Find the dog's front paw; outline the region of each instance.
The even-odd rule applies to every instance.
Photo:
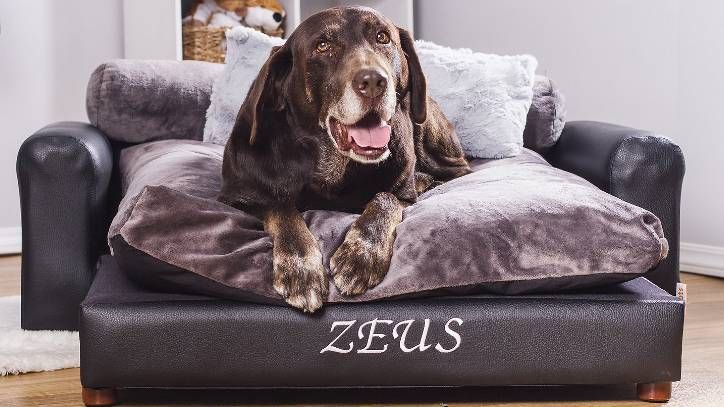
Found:
[[[282,296],[288,304],[305,312],[311,313],[321,308],[328,295],[328,279],[324,268],[320,251],[315,248],[311,253],[304,255],[285,253],[274,253],[274,261],[273,286],[276,292]]]
[[[384,279],[389,267],[391,255],[391,245],[385,241],[375,241],[374,238],[367,237],[357,228],[353,225],[342,244],[330,259],[330,265],[334,283],[343,295],[359,295],[376,286]]]

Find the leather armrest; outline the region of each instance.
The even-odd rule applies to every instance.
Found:
[[[27,139],[20,148],[17,159],[17,172],[21,204],[23,249],[21,291],[21,324],[24,329],[53,329],[74,330],[78,327],[79,306],[90,286],[99,254],[105,249],[105,231],[107,227],[106,208],[107,192],[113,165],[111,147],[105,135],[98,129],[88,124],[73,122],[59,122],[43,128]]]
[[[556,167],[583,177],[601,189],[623,200],[651,211],[662,221],[665,236],[669,243],[669,256],[645,276],[669,293],[675,294],[676,284],[679,280],[679,219],[681,189],[685,168],[682,150],[668,138],[645,131],[600,122],[574,121],[566,124],[558,142],[546,156],[550,163]]]

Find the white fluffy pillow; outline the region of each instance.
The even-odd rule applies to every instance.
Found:
[[[523,146],[523,133],[533,94],[532,90],[537,62],[533,56],[500,56],[473,52],[468,49],[453,49],[418,40],[416,44],[416,50],[427,78],[429,94],[437,101],[448,118],[455,127],[463,148],[467,156],[481,158],[499,158],[517,155]],[[236,116],[252,82],[269,54],[272,46],[282,44],[283,40],[265,35],[247,27],[237,27],[227,33],[227,66],[214,85],[204,133],[204,141],[220,144],[225,144],[233,127]]]
[[[415,46],[423,71],[426,75],[429,95],[436,101],[455,128],[465,154],[470,157],[485,158],[500,158],[514,156],[520,153],[523,143],[523,137],[528,111],[531,105],[537,60],[530,55],[504,56],[473,52],[469,49],[453,49],[437,45],[427,41],[417,40]]]
[[[226,65],[223,72],[216,80],[213,86],[210,104],[206,114],[206,121],[202,141],[225,145],[234,126],[237,114],[247,94],[250,87],[270,53],[273,46],[282,45],[284,40],[277,37],[272,37],[248,27],[237,27],[226,32],[227,44]]]

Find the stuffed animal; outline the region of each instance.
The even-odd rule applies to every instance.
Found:
[[[213,13],[219,11],[219,7],[215,0],[197,0],[192,6],[188,15],[182,20],[184,24],[187,24],[195,26],[203,26],[207,25]]]
[[[246,0],[246,12],[244,20],[245,25],[263,31],[263,32],[273,34],[279,30],[286,13],[278,0]]]
[[[197,26],[232,27],[240,26],[246,12],[246,0],[197,0],[195,4],[191,7],[189,14],[183,19],[183,23]]]
[[[234,27],[241,26],[244,17],[246,13],[246,0],[216,0],[219,10],[212,15],[208,23],[210,26],[221,27]]]
[[[233,27],[245,25],[266,33],[274,35],[281,35],[280,27],[286,14],[284,9],[278,0],[197,0],[190,10],[189,14],[183,19],[183,23],[196,26]]]
[[[229,12],[214,12],[209,21],[208,26],[213,27],[237,27],[242,25],[242,21],[243,17],[238,17],[235,13]]]

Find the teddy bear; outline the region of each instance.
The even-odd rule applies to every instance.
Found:
[[[244,24],[248,26],[262,31],[269,34],[273,34],[279,30],[286,13],[284,9],[278,0],[246,0],[246,11],[244,19]]]

